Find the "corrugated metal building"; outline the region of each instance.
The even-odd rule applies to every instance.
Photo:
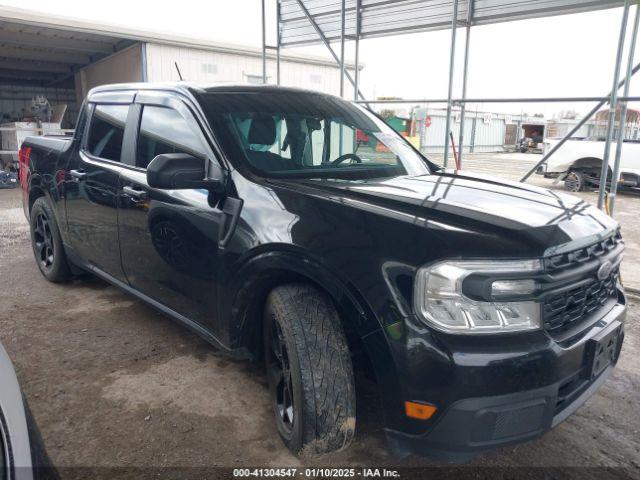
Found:
[[[539,127],[541,133],[545,130],[545,118],[477,111],[467,109],[465,116],[465,133],[464,152],[499,152],[513,146],[524,134],[524,125],[534,128]],[[420,139],[420,149],[426,153],[441,153],[444,149],[444,143],[446,123],[446,110],[429,108],[417,108],[414,112],[417,127],[416,132]],[[460,111],[453,110],[451,124],[455,142],[457,143],[460,129]]]
[[[176,62],[184,80],[195,81],[247,83],[262,83],[261,49],[153,33],[53,16],[16,8],[0,7],[0,123],[17,120],[34,95],[44,95],[52,105],[66,102],[68,109],[62,127],[73,128],[79,105],[89,89],[106,83],[179,80]],[[305,55],[281,55],[281,84],[309,88],[329,93],[339,94],[339,69],[333,60]],[[268,53],[268,83],[276,83],[275,54]]]

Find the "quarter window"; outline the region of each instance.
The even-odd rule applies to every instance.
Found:
[[[185,119],[175,110],[163,107],[145,106],[143,110],[137,144],[137,155],[136,166],[144,168],[158,155],[168,153],[187,153],[200,158],[205,158],[206,154],[201,141]]]
[[[126,105],[96,105],[92,116],[88,134],[87,149],[91,154],[101,158],[119,162],[121,159],[121,155],[126,119],[129,107]]]

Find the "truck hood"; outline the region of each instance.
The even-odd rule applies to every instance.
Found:
[[[593,236],[597,237],[617,228],[617,223],[607,215],[580,198],[525,184],[467,172],[452,174],[447,172],[420,176],[406,176],[376,181],[348,182],[328,180],[313,181],[314,185],[330,191],[339,190],[346,203],[389,216],[399,213],[407,216],[407,220],[434,220],[456,228],[482,229],[489,226],[533,236],[547,247]]]

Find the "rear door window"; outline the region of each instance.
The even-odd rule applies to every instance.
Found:
[[[144,168],[158,155],[169,153],[186,153],[201,158],[207,157],[202,142],[184,117],[175,110],[165,107],[145,106],[143,107],[137,144],[136,166]]]
[[[108,160],[120,162],[121,158],[122,146],[129,105],[96,105],[92,115],[87,140],[87,148],[88,152],[97,157]]]

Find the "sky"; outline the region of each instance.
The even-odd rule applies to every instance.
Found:
[[[608,10],[472,27],[467,97],[605,96],[612,86],[622,7]],[[176,1],[112,0],[105,2],[78,0],[55,2],[47,0],[0,0],[1,5],[148,30],[251,46],[261,46],[261,27],[260,0],[180,0],[178,9]],[[363,40],[360,44],[360,57],[365,66],[361,76],[361,88],[366,97],[393,96],[408,98],[443,98],[447,96],[450,43],[450,31],[438,31]],[[535,104],[485,105],[471,106],[483,110],[508,113],[542,113],[549,117],[562,110],[575,110],[585,114],[594,104]],[[457,42],[455,70],[454,96],[461,95],[464,32],[460,31]],[[267,17],[268,43],[275,44],[275,0],[267,0]],[[324,46],[288,49],[284,51],[328,56]],[[631,7],[630,17],[622,73],[626,69],[627,51],[636,7]],[[631,95],[640,95],[640,81],[631,82]],[[347,57],[353,57],[353,45],[347,42]],[[636,48],[636,62],[640,53]]]

